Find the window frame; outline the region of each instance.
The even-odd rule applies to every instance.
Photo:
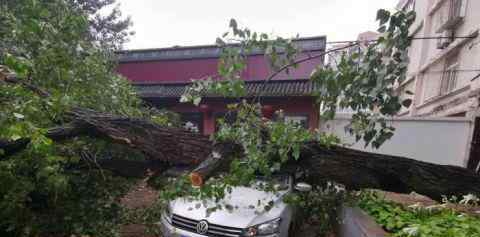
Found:
[[[178,112],[179,115],[180,113],[180,118],[182,125],[183,128],[187,122],[193,122],[194,124],[198,124],[197,127],[199,131],[198,132],[199,134],[203,134],[204,130],[204,123],[203,125],[204,119],[204,114],[201,112]]]
[[[310,116],[307,114],[286,114],[283,119],[286,123],[287,122],[289,118],[297,117],[297,118],[301,117],[305,119],[305,125],[304,127],[301,121],[300,124],[303,128],[308,129],[310,128]],[[291,119],[290,121],[292,121]]]
[[[459,61],[459,52],[457,51],[450,55],[445,59],[445,64],[444,69],[442,73],[442,75],[440,87],[440,91],[439,95],[445,95],[450,93],[454,91],[459,87],[457,87],[458,83],[458,69],[460,64]]]

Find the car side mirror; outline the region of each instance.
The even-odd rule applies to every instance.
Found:
[[[312,190],[312,186],[309,184],[302,182],[300,182],[295,185],[294,189],[300,192],[310,192]]]

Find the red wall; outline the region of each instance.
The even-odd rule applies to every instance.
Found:
[[[120,63],[118,67],[118,72],[134,82],[163,83],[169,83],[188,82],[192,79],[199,79],[206,76],[217,74],[217,70],[218,58],[210,58],[206,59],[169,60],[157,61],[130,62]],[[268,77],[271,71],[263,55],[249,56],[247,63],[247,68],[243,76],[247,80],[262,80]],[[291,71],[289,75],[283,73],[278,75],[275,79],[307,79],[315,66],[321,64],[321,59],[316,59],[300,64],[298,68]]]
[[[217,71],[218,58],[206,58],[202,59],[193,59],[129,62],[120,63],[117,70],[121,74],[128,78],[134,83],[171,83],[188,82],[192,79],[199,79],[207,76],[216,75]],[[262,104],[272,106],[274,110],[282,109],[286,115],[309,115],[309,128],[313,130],[318,127],[319,111],[314,102],[312,97],[277,97],[275,98],[266,98],[262,99]],[[257,55],[248,57],[247,66],[243,76],[244,80],[263,80],[267,78],[271,71],[263,55]],[[203,103],[208,104],[212,110],[209,117],[204,114],[203,125],[204,134],[212,134],[215,129],[214,113],[225,112],[227,102],[224,100],[205,98]],[[283,72],[273,79],[305,79],[309,77],[314,68],[318,65],[322,64],[322,59],[320,58],[300,64],[298,68],[291,70],[289,75]],[[153,103],[159,106],[165,107],[176,112],[199,112],[199,108],[190,104],[178,103],[178,98],[170,98],[168,104],[163,100],[160,99]],[[311,53],[315,55],[316,51]]]
[[[318,106],[316,106],[312,97],[283,97],[279,98],[269,98],[263,101],[263,105],[271,105],[275,111],[282,109],[285,115],[308,115],[309,119],[309,129],[313,130],[318,128],[319,120],[319,111]],[[204,119],[203,125],[204,133],[208,135],[213,133],[215,130],[214,114],[220,112],[227,112],[226,105],[229,104],[221,100],[214,100],[204,99],[201,103],[208,104],[211,109],[210,116],[203,115]],[[182,103],[178,103],[168,109],[180,113],[185,112],[200,112],[199,108],[191,104]]]

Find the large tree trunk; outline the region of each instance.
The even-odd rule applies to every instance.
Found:
[[[76,124],[85,124],[93,130],[91,134],[102,136],[111,139],[115,142],[122,144],[127,145],[144,153],[148,159],[162,161],[174,165],[197,165],[210,154],[212,148],[212,144],[206,136],[197,133],[193,133],[182,129],[166,127],[162,127],[150,121],[144,119],[114,116],[108,114],[104,114],[89,110],[77,109],[70,113]]]
[[[323,180],[332,180],[345,185],[349,189],[371,188],[400,193],[408,193],[415,192],[429,197],[438,201],[442,200],[442,195],[450,196],[453,195],[480,194],[480,176],[471,170],[455,166],[434,164],[397,156],[384,155],[366,152],[340,147],[335,147],[327,148],[313,143],[305,146],[300,162],[303,166],[308,168],[310,175],[314,182],[320,182]]]
[[[84,135],[109,139],[117,143],[129,146],[142,152],[148,159],[160,161],[173,165],[183,165],[196,166],[211,154],[212,144],[207,136],[177,128],[165,127],[160,126],[150,121],[140,118],[132,118],[121,116],[114,116],[90,110],[77,108],[72,111],[68,115],[72,121],[64,126],[49,129],[46,136],[55,141],[61,141],[73,137]],[[0,149],[8,151],[8,155],[4,154],[4,158],[24,149],[28,144],[30,140],[26,138],[13,141],[8,141],[0,140]]]
[[[409,193],[413,191],[430,197],[436,200],[440,200],[442,195],[464,195],[469,193],[480,194],[480,176],[469,170],[460,167],[437,165],[406,158],[365,152],[341,147],[324,147],[316,143],[312,142],[304,145],[300,158],[294,165],[305,167],[310,175],[312,184],[320,184],[327,180],[340,183],[351,189],[368,188],[373,188],[402,193]],[[157,125],[147,120],[124,117],[118,117],[87,110],[77,109],[70,114],[73,120],[67,128],[56,128],[49,131],[48,136],[55,140],[82,134],[107,138],[122,144],[127,145],[144,153],[149,160],[165,163],[165,169],[178,166],[190,166],[192,183],[199,186],[209,177],[227,169],[234,156],[238,156],[241,151],[241,147],[233,142],[213,145],[207,137],[180,129],[163,127]],[[144,164],[138,164],[137,171],[141,174],[146,169]],[[115,166],[113,159],[107,166],[125,168],[128,166],[119,164]],[[18,146],[24,144],[24,139],[22,144],[17,144],[10,142],[7,145],[18,150]]]
[[[448,196],[454,195],[459,196],[469,194],[480,194],[480,176],[471,170],[460,167],[448,165],[438,165],[403,157],[372,153],[336,146],[326,147],[314,142],[304,145],[299,160],[288,164],[296,166],[306,171],[308,180],[311,184],[321,185],[330,180],[345,185],[346,189],[355,190],[366,188],[377,189],[400,193],[408,193],[415,192],[429,197],[440,202],[443,195]],[[192,183],[199,185],[207,178],[222,170],[218,167],[225,167],[232,161],[225,155],[233,152],[218,148],[232,148],[222,143],[222,146],[216,146],[215,152],[216,156],[211,155],[196,169],[192,173]]]

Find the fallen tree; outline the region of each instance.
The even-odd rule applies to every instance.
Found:
[[[48,135],[52,140],[61,140],[75,136],[83,135],[107,138],[117,143],[125,145],[140,151],[151,161],[158,162],[145,162],[114,160],[104,161],[100,165],[120,175],[133,176],[139,176],[146,175],[148,170],[154,170],[160,174],[166,170],[180,166],[185,166],[192,171],[191,175],[192,185],[202,185],[206,179],[228,169],[234,155],[242,152],[241,146],[232,142],[214,144],[205,136],[176,128],[163,127],[145,119],[122,117],[97,112],[90,110],[76,109],[70,113],[73,122],[65,127],[57,127],[49,130]],[[351,189],[372,188],[401,193],[416,192],[440,201],[443,195],[453,195],[480,194],[480,176],[472,171],[464,168],[454,166],[433,164],[402,157],[371,153],[338,146],[327,147],[315,142],[310,142],[303,145],[299,158],[293,165],[304,167],[309,174],[311,184],[321,184],[327,181],[334,181],[342,184]],[[7,145],[19,151],[21,147],[27,145],[24,138],[14,142],[0,143],[1,147]],[[158,168],[158,163],[162,164],[162,169]]]
[[[351,189],[374,188],[405,193],[415,191],[439,200],[442,195],[480,194],[480,178],[467,169],[425,163],[410,159],[356,151],[294,136],[287,128],[276,134],[284,142],[268,146],[273,133],[260,131],[264,124],[258,111],[242,118],[256,120],[232,132],[245,132],[247,136],[213,142],[207,137],[181,129],[160,125],[151,121],[156,116],[144,107],[127,80],[117,75],[110,54],[103,46],[114,46],[119,38],[107,39],[87,36],[91,25],[84,20],[92,18],[77,9],[89,8],[92,13],[111,3],[78,5],[77,1],[26,1],[14,0],[2,5],[6,11],[0,20],[5,29],[0,31],[0,64],[0,89],[0,207],[0,234],[9,236],[75,235],[106,236],[119,224],[119,211],[115,202],[129,186],[127,180],[118,176],[141,177],[154,175],[178,176],[190,173],[191,184],[199,186],[205,184],[207,179],[223,172],[230,172],[240,176],[259,166],[269,169],[269,164],[258,158],[284,156],[294,142],[296,151],[291,154],[290,164],[308,170],[311,184],[321,184],[328,179],[338,182]],[[382,36],[376,43],[349,57],[342,57],[337,69],[320,66],[309,76],[315,86],[313,96],[332,116],[338,107],[351,109],[356,112],[352,120],[354,135],[377,147],[393,135],[393,128],[386,125],[384,118],[396,115],[402,106],[408,106],[412,101],[399,96],[394,88],[405,79],[408,62],[409,29],[415,14],[381,10],[376,14]],[[215,41],[223,50],[219,61],[218,75],[195,81],[182,96],[181,101],[199,104],[205,92],[230,97],[245,98],[244,71],[247,66],[245,52],[263,51],[272,70],[265,80],[263,87],[277,75],[309,60],[323,58],[330,52],[342,51],[364,43],[360,42],[306,56],[292,41],[241,28],[233,19],[230,23],[231,31]],[[231,169],[233,160],[242,158],[255,165]],[[142,152],[143,156],[126,152],[122,149],[111,155],[110,150],[123,146]],[[250,102],[255,105],[261,100],[263,88]],[[109,25],[116,25],[117,13],[108,18]],[[113,172],[90,172],[91,169],[107,169]],[[121,34],[125,21],[122,27],[113,27]],[[174,186],[178,190],[189,186]],[[76,139],[84,136],[91,139]],[[100,32],[111,32],[110,28]]]

